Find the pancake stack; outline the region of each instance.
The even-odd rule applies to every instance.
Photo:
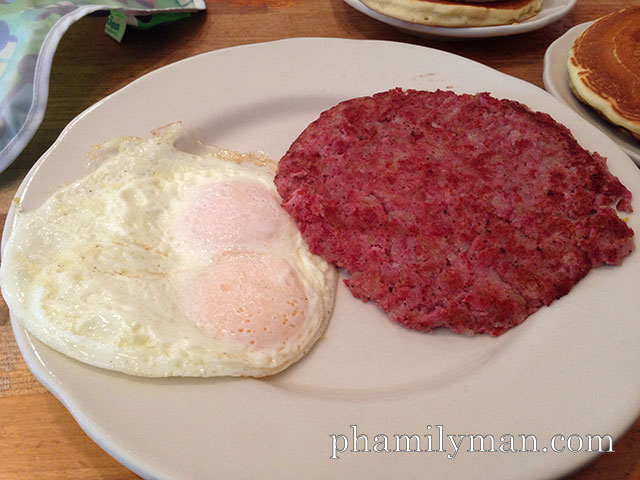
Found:
[[[621,129],[640,139],[640,7],[630,7],[607,15],[594,23],[577,38],[570,52],[567,66],[569,71],[570,87],[576,97],[593,108],[605,119]]]
[[[543,0],[477,0],[455,1],[437,0],[361,0],[363,4],[380,13],[400,20],[423,25],[446,27],[471,27],[505,25],[519,22],[532,17],[539,11],[543,4]]]

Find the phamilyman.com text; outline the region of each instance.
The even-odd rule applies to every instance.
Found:
[[[359,430],[358,425],[350,425],[347,433],[330,434],[331,450],[330,458],[336,460],[347,454],[374,453],[440,453],[453,460],[460,452],[471,453],[483,452],[512,453],[614,452],[612,437],[608,434],[597,434],[593,433],[583,434],[566,434],[558,433],[547,439],[539,439],[534,434],[505,434],[499,435],[475,433],[455,434],[446,433],[443,425],[426,425],[426,433],[416,434],[399,433],[390,434],[378,433],[372,435]]]

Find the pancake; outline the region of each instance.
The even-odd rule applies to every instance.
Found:
[[[578,99],[595,109],[602,117],[640,140],[640,52],[637,47],[640,37],[640,7],[631,7],[610,14],[598,20],[577,38],[570,52],[567,66],[569,73],[569,83],[571,89]]]
[[[515,0],[484,2],[455,1],[435,0],[360,0],[368,7],[380,13],[400,20],[423,25],[450,27],[466,27],[503,25],[520,22],[534,16],[542,8],[543,0]]]

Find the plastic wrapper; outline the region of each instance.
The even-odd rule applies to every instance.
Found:
[[[120,12],[126,22],[139,28],[144,28],[176,19],[183,15],[166,15],[205,10],[204,0],[100,0],[95,2],[78,0],[53,2],[42,0],[0,0],[0,171],[6,169],[20,153],[35,133],[43,118],[47,102],[51,65],[59,40],[72,23],[86,15],[101,10]],[[152,22],[149,15],[163,15]],[[144,16],[142,21],[135,16]]]

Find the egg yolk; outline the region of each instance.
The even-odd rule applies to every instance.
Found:
[[[286,212],[281,208],[279,199],[275,193],[259,183],[236,180],[213,184],[201,191],[187,207],[186,212],[182,215],[184,235],[201,246],[216,249],[220,247],[243,247],[272,242],[288,220]]]
[[[304,288],[296,271],[283,259],[271,255],[227,253],[223,255],[201,273],[187,280],[183,286],[184,309],[188,317],[206,333],[219,338],[231,338],[252,348],[279,347],[297,339],[305,329],[308,301],[305,295]]]

